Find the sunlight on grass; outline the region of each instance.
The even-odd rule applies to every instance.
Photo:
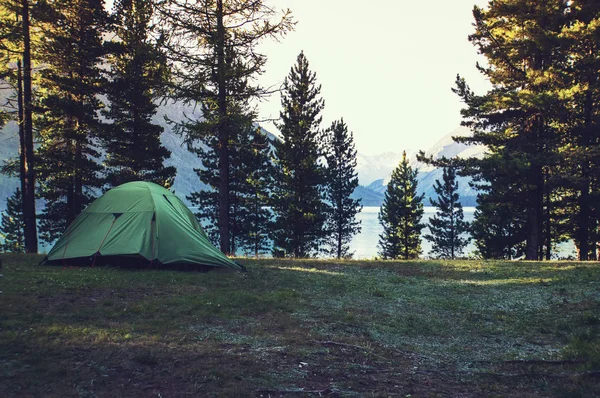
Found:
[[[456,282],[460,284],[473,285],[478,285],[482,286],[489,285],[517,284],[547,284],[558,279],[556,278],[543,278],[530,277],[526,278],[510,278],[500,279],[478,280],[460,280]]]
[[[272,266],[268,268],[273,268],[283,270],[297,271],[300,272],[313,273],[331,275],[342,276],[345,274],[341,272],[340,272],[324,270],[315,268],[310,268],[294,267]]]
[[[333,388],[343,396],[369,396],[368,391],[381,391],[383,396],[401,396],[392,387],[405,380],[412,385],[440,382],[439,388],[416,396],[459,396],[526,396],[533,390],[541,396],[565,396],[564,391],[598,391],[596,379],[583,379],[578,375],[599,370],[600,312],[600,268],[597,264],[458,261],[361,262],[280,259],[240,260],[249,272],[228,274],[109,268],[76,268],[62,271],[60,267],[38,266],[33,257],[0,255],[5,265],[0,309],[0,396],[107,396],[118,390],[123,396],[178,395],[162,388],[170,383],[184,396],[247,396],[249,391],[274,391],[271,396],[280,396],[279,391],[326,391]]]
[[[130,340],[134,338],[142,340],[147,340],[149,336],[135,334],[132,330],[124,327],[118,328],[109,328],[89,325],[81,326],[54,324],[41,329],[39,332],[43,335],[79,344],[84,342],[94,344],[121,343]]]

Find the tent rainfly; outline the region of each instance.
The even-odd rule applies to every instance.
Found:
[[[242,270],[243,267],[233,262],[212,245],[193,214],[180,199],[168,190],[154,183],[137,181],[123,184],[108,191],[89,205],[73,222],[47,255],[45,262],[54,263],[70,259],[82,259],[95,261],[97,257],[110,258],[122,257],[147,259],[149,263],[166,265],[173,264],[189,264]]]

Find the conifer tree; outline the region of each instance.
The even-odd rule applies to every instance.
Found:
[[[256,257],[270,250],[271,243],[269,239],[272,213],[269,207],[271,203],[270,193],[272,192],[274,183],[272,159],[271,141],[258,126],[250,130],[248,144],[242,145],[245,155],[243,165],[244,188],[245,194],[243,203],[247,210],[245,217],[241,222],[244,233],[241,245],[247,253],[252,254]]]
[[[468,107],[462,111],[464,124],[476,130],[473,137],[458,139],[463,142],[487,145],[489,155],[497,154],[499,159],[509,156],[521,163],[513,178],[519,187],[523,202],[518,203],[526,206],[527,222],[523,225],[526,243],[525,258],[532,260],[540,259],[551,249],[548,240],[544,238],[552,228],[548,217],[550,206],[548,193],[553,190],[550,172],[557,166],[559,141],[555,121],[563,106],[555,82],[560,80],[563,66],[568,60],[567,54],[557,51],[561,46],[559,35],[568,13],[567,2],[556,0],[534,3],[524,0],[507,0],[500,2],[491,2],[486,10],[474,7],[475,33],[468,37],[486,59],[489,66],[478,68],[493,83],[493,88],[484,95],[475,95],[461,78],[457,78],[456,92]],[[494,179],[495,168],[491,167],[483,169],[476,165],[469,170],[472,176],[489,181]],[[509,197],[488,196],[488,200],[496,197],[501,203],[513,203]]]
[[[326,233],[324,227],[328,207],[323,200],[324,179],[325,171],[323,165],[318,162],[322,152],[319,143],[320,134],[319,127],[321,120],[320,114],[324,106],[324,102],[320,95],[321,86],[316,83],[316,74],[309,69],[309,62],[302,51],[283,83],[279,129],[281,133],[281,142],[275,142],[276,171],[276,186],[274,190],[274,202],[273,206],[276,218],[274,228],[274,242],[276,250],[283,250],[285,255],[301,258],[316,254]]]
[[[174,167],[165,167],[164,162],[171,154],[161,143],[160,138],[163,127],[151,121],[157,110],[157,100],[166,94],[165,89],[168,78],[167,57],[159,50],[159,44],[150,37],[152,30],[153,2],[141,0],[117,0],[114,8],[115,32],[118,39],[112,43],[113,53],[109,58],[110,66],[110,81],[107,87],[107,97],[110,103],[109,109],[103,113],[111,121],[102,137],[103,145],[106,151],[106,181],[110,187],[134,180],[151,181],[168,188],[173,182],[176,171]]]
[[[206,136],[215,136],[218,143],[218,220],[220,250],[226,253],[231,249],[229,228],[231,224],[230,216],[230,188],[229,173],[232,145],[236,124],[235,117],[239,110],[238,105],[247,106],[249,100],[259,98],[269,94],[269,90],[252,83],[252,79],[262,72],[266,61],[266,56],[256,51],[257,45],[263,40],[283,36],[293,28],[290,11],[286,11],[277,19],[278,13],[262,0],[253,1],[237,0],[159,0],[157,8],[164,23],[165,31],[170,38],[167,45],[175,66],[175,99],[192,104],[201,103],[204,120],[188,121],[179,125],[178,130],[185,135],[188,141],[212,140]]]
[[[469,231],[469,227],[468,223],[464,221],[464,215],[458,192],[458,183],[456,180],[456,171],[452,166],[443,168],[442,183],[439,179],[434,183],[434,189],[439,198],[431,200],[431,204],[437,208],[437,212],[433,217],[429,218],[429,227],[430,233],[424,236],[428,241],[432,242],[432,249],[430,254],[440,258],[451,259],[461,255],[469,240],[463,236]]]
[[[43,17],[45,39],[40,47],[40,56],[45,67],[41,72],[40,87],[42,91],[38,124],[41,142],[39,150],[39,175],[41,182],[41,196],[47,202],[41,218],[42,239],[50,242],[57,238],[92,199],[103,183],[100,178],[101,166],[97,160],[100,155],[94,141],[102,134],[102,125],[98,114],[102,106],[99,98],[104,82],[101,75],[100,63],[105,52],[102,37],[108,26],[108,15],[101,0],[59,0],[46,4],[46,8],[38,14]]]
[[[17,106],[18,110],[16,119],[19,126],[20,146],[19,163],[22,194],[22,206],[25,225],[25,248],[28,253],[37,253],[38,248],[37,227],[35,203],[35,171],[32,110],[33,112],[32,83],[32,51],[31,46],[32,32],[30,12],[31,6],[29,0],[1,0],[0,5],[0,50],[5,58],[6,64],[16,61],[17,76],[11,73],[10,68],[6,69],[4,65],[0,66],[0,80],[13,80],[16,85]],[[8,113],[0,109],[0,127],[6,122]]]
[[[3,239],[2,249],[6,252],[25,252],[24,227],[25,227],[22,206],[21,192],[18,187],[13,195],[7,199],[7,206],[6,211],[2,213],[0,224],[0,235]]]
[[[355,148],[352,132],[348,132],[348,128],[343,119],[333,122],[330,128],[326,130],[325,149],[325,159],[327,164],[326,175],[325,197],[331,206],[327,219],[326,228],[328,235],[327,242],[328,248],[327,253],[340,259],[352,256],[349,245],[353,236],[361,231],[360,222],[356,220],[356,216],[362,209],[359,199],[354,199],[350,197],[358,185],[358,179],[356,170],[357,162],[357,152]]]
[[[564,100],[563,116],[560,120],[565,135],[561,149],[563,167],[560,174],[565,187],[560,197],[567,200],[570,211],[564,213],[564,218],[569,226],[569,235],[576,242],[579,260],[600,260],[600,172],[600,80],[598,76],[598,66],[600,62],[600,37],[597,32],[600,21],[600,3],[595,1],[568,2],[566,18],[560,37],[564,40],[561,44],[563,50],[569,57],[563,68],[562,79],[556,81],[561,88],[560,95]]]
[[[418,171],[409,165],[405,152],[403,152],[402,160],[392,174],[384,197],[384,201],[379,214],[379,220],[383,227],[383,232],[380,236],[379,244],[381,256],[385,259],[417,259],[421,251],[420,233],[424,226],[421,222],[424,211],[422,203],[423,195],[417,195],[417,177]]]
[[[251,119],[238,117],[239,127],[233,130],[232,140],[236,143],[229,152],[231,157],[228,177],[230,182],[229,196],[229,242],[228,253],[236,253],[239,249],[257,255],[265,252],[266,248],[270,211],[265,207],[269,205],[269,194],[272,184],[272,174],[270,160],[270,148],[268,138],[261,131],[259,127],[253,125]],[[218,140],[213,135],[201,146],[194,150],[202,161],[202,168],[195,170],[201,180],[209,189],[192,193],[188,198],[199,209],[196,215],[199,219],[207,221],[205,231],[213,243],[219,244],[220,230],[216,227],[219,214],[218,181],[219,176],[217,167],[219,156]]]

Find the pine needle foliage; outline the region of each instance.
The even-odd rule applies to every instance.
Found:
[[[236,144],[231,146],[229,174],[230,187],[229,192],[229,242],[228,253],[249,254],[257,257],[268,251],[270,247],[268,236],[271,215],[269,197],[272,186],[271,155],[270,142],[267,136],[259,127],[254,125],[250,119],[246,119],[234,133],[233,139]],[[201,182],[206,185],[207,189],[192,193],[188,198],[198,209],[196,216],[205,224],[205,230],[212,242],[217,245],[220,240],[220,231],[218,227],[218,214],[219,204],[218,185],[219,177],[218,171],[219,152],[218,139],[211,137],[195,150],[202,162],[203,167],[195,170]],[[240,123],[245,119],[240,118]]]
[[[276,186],[274,190],[273,206],[276,218],[274,226],[274,241],[276,250],[282,250],[284,255],[301,258],[317,254],[325,236],[326,232],[324,227],[327,215],[327,206],[324,201],[325,168],[319,161],[323,151],[320,144],[321,134],[319,128],[321,120],[320,114],[324,107],[324,100],[320,97],[321,86],[317,84],[316,73],[311,71],[307,57],[301,51],[283,84],[280,118],[281,141],[275,143]]]
[[[50,243],[58,237],[96,195],[102,185],[101,175],[102,167],[99,161],[100,153],[97,142],[103,131],[99,113],[103,106],[99,97],[103,90],[105,81],[102,75],[100,65],[105,52],[102,35],[108,30],[108,16],[102,1],[60,0],[46,3],[45,10],[38,12],[43,19],[44,39],[39,48],[39,55],[46,67],[40,71],[40,104],[37,123],[41,142],[38,151],[39,179],[41,183],[40,196],[47,201],[41,217],[40,231],[42,239]]]
[[[22,206],[21,191],[18,187],[14,194],[7,199],[7,206],[6,211],[2,213],[0,224],[0,236],[3,240],[2,247],[3,251],[8,252],[17,252],[21,253],[25,252],[24,227],[25,227]]]
[[[334,121],[325,133],[325,146],[324,150],[327,167],[326,172],[325,197],[330,206],[326,224],[326,229],[328,234],[325,252],[339,259],[352,257],[349,244],[353,236],[361,232],[360,221],[356,221],[356,216],[363,209],[359,199],[355,199],[351,197],[359,182],[356,170],[357,164],[357,155],[352,132],[348,132],[348,127],[342,118],[338,121]]]
[[[383,229],[379,242],[380,254],[384,259],[416,259],[421,253],[421,245],[420,234],[424,226],[421,221],[424,212],[423,205],[423,194],[417,195],[417,177],[418,171],[410,166],[404,150],[401,162],[392,173],[385,195],[383,204],[378,217]]]
[[[193,146],[199,141],[213,140],[207,136],[214,136],[218,141],[218,221],[220,250],[226,253],[231,249],[230,234],[228,229],[231,224],[229,202],[231,185],[229,180],[230,152],[235,150],[231,145],[235,142],[236,116],[242,114],[250,114],[245,109],[241,113],[239,107],[247,107],[249,102],[269,95],[271,91],[255,83],[256,77],[263,72],[267,57],[256,49],[262,40],[282,37],[294,28],[289,9],[280,13],[262,0],[251,1],[241,0],[157,0],[158,16],[162,22],[169,56],[174,66],[173,98],[182,102],[195,105],[200,104],[205,120],[189,120],[176,127]]]
[[[429,226],[430,234],[423,236],[432,243],[431,255],[438,258],[449,259],[453,259],[457,256],[461,256],[465,247],[468,243],[470,239],[463,236],[469,232],[469,224],[464,221],[464,215],[458,192],[458,183],[456,180],[456,170],[452,166],[443,168],[443,172],[442,181],[436,180],[433,188],[438,196],[437,199],[431,199],[431,204],[437,208],[437,212],[433,217],[429,218]]]
[[[164,165],[165,160],[169,158],[170,152],[161,144],[160,137],[164,128],[151,120],[157,111],[159,99],[166,94],[165,88],[168,81],[167,57],[160,49],[160,40],[154,40],[151,35],[153,31],[152,18],[154,13],[153,2],[142,0],[120,0],[115,3],[113,19],[117,40],[111,42],[112,53],[108,58],[110,66],[107,96],[110,104],[104,115],[111,121],[102,137],[103,146],[106,150],[105,175],[108,188],[132,181],[140,180],[153,182],[168,188],[172,185],[176,171],[174,167]]]

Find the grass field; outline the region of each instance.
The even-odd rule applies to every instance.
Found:
[[[37,256],[0,255],[3,265],[0,286],[0,397],[55,396],[105,397],[250,396],[453,396],[556,396],[587,397],[600,395],[600,265],[596,263],[550,262],[541,263],[460,261],[370,262],[301,261],[274,259],[264,260],[238,260],[248,268],[248,273],[210,273],[123,269],[107,267],[69,268],[37,266]]]

